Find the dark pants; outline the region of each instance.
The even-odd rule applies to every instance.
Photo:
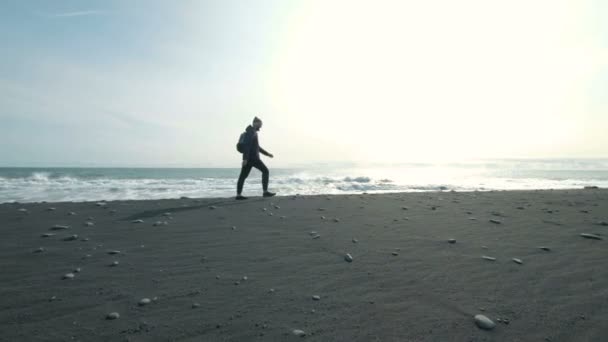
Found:
[[[257,169],[262,172],[262,179],[263,189],[265,193],[268,189],[269,177],[269,171],[265,164],[260,160],[249,160],[246,165],[242,167],[239,177],[237,185],[237,194],[241,195],[243,188],[245,179],[247,178],[253,166]]]

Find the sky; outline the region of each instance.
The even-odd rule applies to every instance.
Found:
[[[608,158],[608,20],[608,2],[600,0],[432,0],[428,1],[388,0],[297,0],[64,1],[4,0],[0,4],[0,166],[100,166],[239,167],[240,156],[235,149],[237,138],[256,114],[265,121],[259,137],[262,146],[276,155],[270,166],[287,166],[337,162],[403,163],[421,161],[448,161],[478,158]]]

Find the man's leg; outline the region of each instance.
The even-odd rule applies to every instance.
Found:
[[[260,160],[253,163],[253,167],[257,168],[258,170],[262,172],[262,182],[264,194],[268,194],[269,176],[269,171],[265,164]]]
[[[251,162],[249,162],[244,166],[242,168],[238,179],[237,186],[237,196],[241,196],[243,188],[245,179],[247,178],[251,170],[252,166]]]

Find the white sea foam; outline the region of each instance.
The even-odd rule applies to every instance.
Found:
[[[536,161],[530,164],[510,161],[479,164],[445,165],[414,165],[341,169],[323,169],[271,170],[271,189],[282,195],[335,194],[394,192],[414,192],[448,190],[467,191],[480,190],[557,189],[580,188],[591,185],[608,188],[608,163],[604,161],[594,163],[577,161],[569,164],[565,161],[544,163]],[[83,201],[178,198],[184,196],[196,198],[205,197],[228,197],[234,195],[238,170],[234,169],[38,169],[0,169],[0,202]],[[253,170],[245,186],[245,195],[259,195],[261,191],[261,178],[259,172]]]

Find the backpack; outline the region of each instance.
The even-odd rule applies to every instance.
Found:
[[[239,153],[244,153],[246,144],[245,140],[246,136],[246,132],[245,132],[240,135],[240,136],[237,143],[236,148]]]

